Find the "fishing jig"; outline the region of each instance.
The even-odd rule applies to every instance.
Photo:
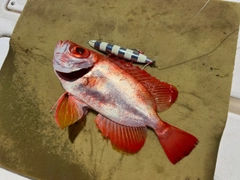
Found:
[[[88,42],[90,46],[96,49],[105,53],[108,53],[113,54],[121,58],[125,58],[124,59],[139,63],[144,63],[151,65],[155,64],[155,61],[150,59],[139,51],[138,49],[137,51],[135,50],[127,49],[117,45],[113,45],[106,42],[103,42],[95,40],[91,40]]]

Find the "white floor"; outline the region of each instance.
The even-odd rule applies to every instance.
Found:
[[[239,33],[238,44],[236,48],[237,51],[233,76],[232,88],[230,102],[230,106],[226,125],[221,141],[217,160],[216,164],[216,168],[214,178],[216,180],[240,180],[240,173],[239,169],[240,165],[240,128],[240,85],[239,81],[240,77],[240,31]],[[9,47],[9,40],[19,16],[25,5],[27,0],[0,0],[0,63],[0,70],[5,59],[7,55]],[[0,180],[27,180],[27,178],[18,175],[1,168],[0,169]],[[224,0],[227,1],[231,1],[240,2],[240,0]]]

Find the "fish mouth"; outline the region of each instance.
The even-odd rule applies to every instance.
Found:
[[[82,69],[72,72],[68,73],[62,72],[55,70],[55,71],[59,77],[67,81],[71,81],[71,82],[76,80],[82,77],[89,72],[92,68],[93,67],[89,67],[89,68]]]

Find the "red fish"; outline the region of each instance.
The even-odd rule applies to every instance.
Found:
[[[161,120],[157,113],[167,109],[176,101],[178,94],[177,88],[165,82],[162,82],[148,74],[146,71],[134,66],[130,63],[116,58],[110,58],[80,46],[70,41],[59,41],[54,51],[53,66],[56,74],[66,91],[59,99],[56,104],[55,119],[60,128],[64,128],[83,118],[88,113],[88,109],[92,109],[99,113],[95,119],[96,126],[101,132],[103,136],[109,139],[114,147],[126,153],[136,153],[143,147],[147,134],[147,127],[153,128],[169,160],[174,164],[189,154],[198,143],[198,139],[192,135],[169,124]]]

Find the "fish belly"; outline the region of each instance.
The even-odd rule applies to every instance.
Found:
[[[136,126],[134,127],[145,126],[152,123],[148,122],[158,118],[156,112],[156,105],[154,100],[151,95],[145,87],[138,81],[124,70],[114,64],[110,62],[106,59],[102,59],[102,60],[95,64],[91,71],[76,81],[65,85],[65,89],[72,94],[90,106],[90,107],[106,117],[117,123],[128,126]]]

